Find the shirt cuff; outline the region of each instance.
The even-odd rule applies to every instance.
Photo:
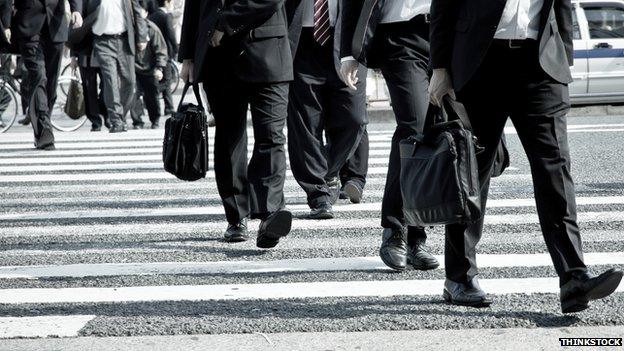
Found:
[[[340,59],[340,62],[343,63],[349,61],[356,61],[354,57],[352,56],[346,56],[348,57],[344,57]]]

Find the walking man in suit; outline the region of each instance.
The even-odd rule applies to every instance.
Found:
[[[400,165],[399,142],[410,135],[422,131],[429,102],[427,93],[429,52],[428,33],[429,24],[427,17],[429,5],[426,1],[396,0],[351,0],[343,2],[344,9],[341,54],[341,72],[346,84],[354,88],[357,82],[358,62],[371,68],[380,68],[387,84],[397,125],[392,141],[386,182],[382,205],[382,222],[383,232],[380,256],[384,263],[394,270],[403,271],[409,262],[415,269],[426,270],[437,268],[439,264],[437,260],[425,250],[426,233],[423,228],[410,226],[406,228],[400,184]]]
[[[286,210],[283,190],[286,169],[284,128],[286,121],[289,84],[293,77],[291,52],[288,39],[286,14],[283,0],[186,0],[179,57],[183,62],[182,76],[186,81],[203,82],[209,104],[216,121],[214,155],[216,181],[229,224],[224,236],[225,241],[232,242],[247,240],[247,217],[261,219],[256,245],[261,248],[271,248],[277,245],[280,238],[287,235],[291,229],[292,214]],[[247,139],[246,126],[248,105],[251,110],[255,144],[251,160],[247,165]]]
[[[80,27],[82,23],[81,9],[82,5],[81,0],[70,0],[69,3],[71,15],[68,21],[64,0],[21,0],[15,2],[15,15],[13,23],[13,32],[19,44],[20,51],[27,71],[28,79],[27,94],[29,98],[29,106],[28,115],[33,127],[36,148],[44,150],[54,150],[54,136],[50,121],[52,109],[56,99],[56,91],[62,55],[63,45],[67,39],[70,24],[75,28]]]
[[[367,123],[366,104],[366,68],[362,66],[358,67],[356,89],[352,89],[341,80],[339,75],[340,63],[340,18],[341,7],[338,0],[302,0],[289,2],[287,6],[295,8],[291,12],[290,35],[294,56],[294,80],[291,84],[288,111],[288,139],[290,163],[294,177],[307,194],[307,202],[311,209],[309,219],[330,219],[334,217],[332,205],[338,198],[340,190],[339,172],[348,159],[355,151],[363,134]],[[348,183],[346,187],[355,187],[357,191],[362,192],[358,183]],[[323,140],[323,130],[327,141],[326,146]]]
[[[171,0],[158,0],[157,2],[158,6],[148,17],[159,29],[166,43],[169,61],[163,72],[164,76],[160,83],[160,88],[164,100],[165,110],[164,109],[165,115],[172,115],[175,110],[172,94],[171,86],[173,75],[172,61],[177,57],[178,51],[178,43],[173,25],[173,18],[169,11],[172,6]]]
[[[499,2],[486,0],[461,1],[447,0],[433,0],[431,8],[431,54],[434,71],[429,90],[432,102],[438,105],[445,95],[456,96],[466,106],[478,143],[486,149],[477,156],[481,189],[482,208],[485,210],[491,172],[496,153],[507,118],[511,118],[528,157],[532,173],[537,209],[544,238],[560,280],[561,304],[564,313],[577,312],[586,309],[589,301],[606,297],[616,289],[622,278],[622,271],[611,269],[596,277],[590,276],[584,263],[579,228],[577,224],[574,185],[570,172],[570,159],[565,117],[570,107],[568,85],[572,80],[569,67],[573,62],[572,35],[572,5],[570,0],[536,0]],[[477,272],[475,249],[482,233],[483,223],[483,219],[470,225],[451,225],[446,228],[446,279],[443,297],[452,304],[474,306],[488,306],[491,301],[480,288],[476,278]]]

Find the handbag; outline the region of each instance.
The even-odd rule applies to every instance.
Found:
[[[75,120],[79,119],[85,115],[86,111],[83,88],[81,83],[76,79],[71,79],[67,94],[67,103],[65,104],[64,111],[68,117]],[[76,70],[73,71],[73,76],[77,78]]]
[[[187,83],[184,88],[178,108],[175,114],[165,122],[165,132],[163,144],[163,157],[164,169],[178,178],[187,181],[194,181],[205,177],[208,169],[208,138],[207,117],[202,103],[198,85],[196,84]],[[199,105],[184,102],[185,97],[188,90],[191,85]]]
[[[420,226],[465,223],[470,223],[480,218],[482,214],[476,154],[478,147],[465,109],[461,104],[447,96],[443,100],[443,109],[430,104],[427,114],[424,133],[415,134],[400,142],[401,171],[400,180],[405,218],[408,224]]]

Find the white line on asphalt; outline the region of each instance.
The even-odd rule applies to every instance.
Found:
[[[566,132],[570,133],[583,133],[614,132],[624,132],[624,128],[611,128],[607,129],[571,129]],[[512,127],[506,127],[504,131],[505,134],[510,135],[516,135],[517,131]]]
[[[343,258],[319,258],[260,261],[184,262],[124,263],[81,264],[26,266],[8,266],[0,267],[0,279],[23,279],[56,278],[71,278],[119,276],[172,275],[195,274],[228,274],[261,273],[308,272],[365,271],[382,271],[391,270],[377,257],[345,257]],[[528,267],[551,266],[552,262],[550,254],[479,254],[477,260],[479,267]],[[608,253],[583,253],[586,265],[624,265],[624,252],[610,252]],[[439,269],[444,269],[444,257],[440,255],[435,255],[441,265]]]
[[[411,280],[389,281],[379,281],[310,282],[296,283],[247,284],[217,285],[140,286],[136,287],[97,288],[66,288],[4,289],[0,290],[0,304],[21,304],[90,303],[106,303],[173,301],[253,300],[307,298],[417,296],[440,295],[444,280]],[[489,294],[495,295],[512,294],[559,293],[559,278],[523,278],[521,279],[480,279],[480,286]],[[619,285],[617,292],[624,291],[624,285]]]
[[[90,321],[97,316],[92,315],[72,315],[68,316],[47,316],[25,317],[0,317],[0,339],[7,338],[34,338],[57,337],[73,337],[77,336],[79,331]]]

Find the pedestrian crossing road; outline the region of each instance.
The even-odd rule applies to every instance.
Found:
[[[558,281],[542,239],[534,205],[529,167],[511,125],[506,129],[513,166],[492,183],[483,239],[478,247],[481,285],[495,300],[489,309],[475,309],[446,305],[441,297],[444,275],[443,228],[429,228],[428,246],[443,264],[436,271],[392,273],[377,256],[380,240],[380,209],[393,124],[380,123],[370,125],[371,154],[369,179],[362,204],[350,204],[342,199],[335,207],[336,219],[321,221],[304,219],[309,210],[304,195],[289,171],[285,188],[288,208],[296,215],[291,234],[272,250],[257,250],[254,240],[237,245],[220,241],[226,225],[212,171],[206,179],[194,183],[181,182],[163,171],[161,161],[162,130],[141,130],[120,134],[77,132],[57,135],[57,151],[34,151],[29,130],[21,127],[0,137],[0,350],[158,349],[182,340],[179,335],[192,335],[197,345],[170,349],[233,350],[253,348],[290,349],[392,349],[410,333],[420,333],[419,346],[438,345],[452,334],[480,340],[477,329],[495,339],[502,334],[549,339],[544,348],[559,348],[558,336],[624,336],[624,284],[612,297],[593,303],[588,311],[572,316],[561,314],[558,299]],[[580,223],[584,240],[585,260],[595,273],[610,267],[624,268],[624,117],[570,117],[569,126]],[[511,337],[498,339],[502,344],[516,342]],[[250,229],[255,232],[259,223],[251,220]],[[133,347],[115,347],[131,340]],[[463,349],[459,343],[446,349]]]

